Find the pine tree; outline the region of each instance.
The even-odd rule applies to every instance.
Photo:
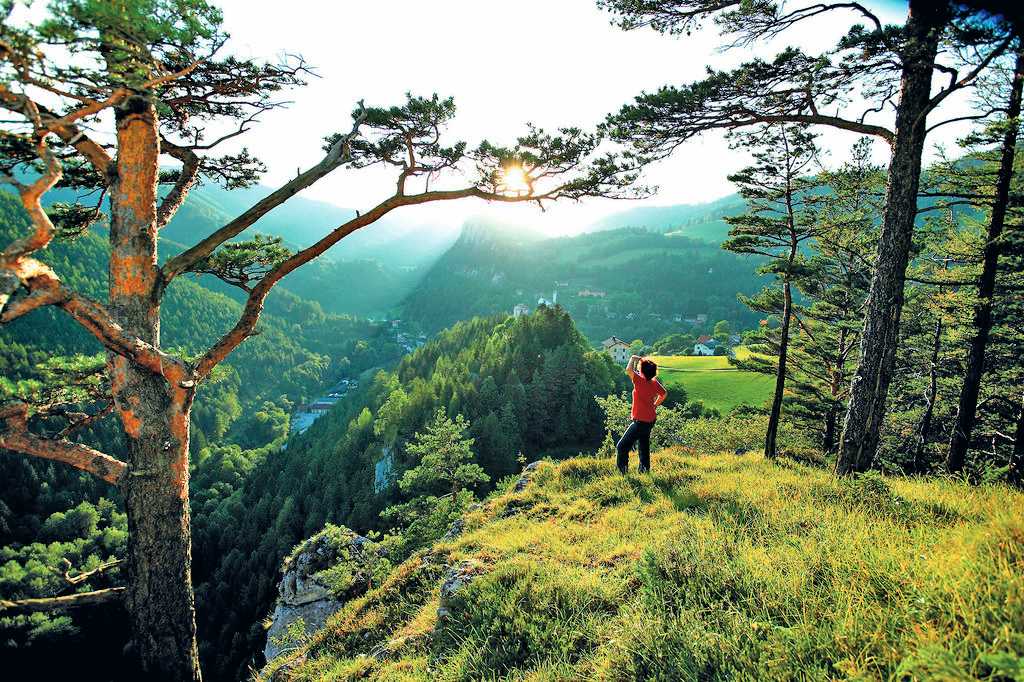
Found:
[[[448,140],[444,129],[456,112],[452,98],[409,96],[395,107],[355,106],[350,128],[326,137],[323,158],[217,229],[167,260],[159,257],[159,231],[174,217],[197,182],[216,182],[228,189],[254,186],[265,167],[246,149],[222,157],[214,154],[226,141],[237,142],[262,114],[282,106],[281,91],[302,85],[311,69],[298,57],[267,65],[218,54],[226,42],[220,11],[203,0],[63,0],[51,3],[49,16],[11,19],[17,3],[0,2],[0,107],[5,111],[0,146],[0,180],[14,187],[31,222],[30,232],[0,249],[0,323],[7,323],[47,305],[58,308],[105,347],[111,399],[127,441],[125,462],[75,442],[41,436],[31,404],[20,402],[0,407],[0,445],[12,451],[68,463],[122,488],[128,517],[127,588],[104,594],[127,605],[138,660],[147,679],[200,680],[191,571],[191,517],[189,505],[190,413],[198,388],[225,359],[255,332],[269,292],[288,274],[312,261],[338,242],[400,207],[472,198],[506,203],[636,194],[633,161],[604,152],[602,136],[567,127],[554,134],[532,127],[511,146]],[[344,166],[355,171],[376,166],[390,168],[395,177],[393,194],[332,229],[313,244],[292,252],[273,239],[235,239],[277,206]],[[163,299],[176,278],[199,272],[212,274],[244,293],[244,309],[228,332],[192,359],[160,347]],[[105,303],[74,289],[38,257],[45,247],[84,232],[103,212],[90,202],[43,210],[44,195],[55,187],[75,189],[81,197],[105,196],[109,209],[110,257],[93,279],[109,274]],[[511,190],[507,173],[523,175],[529,191]],[[469,177],[450,189],[435,190],[441,177]],[[333,120],[344,118],[337,110],[320,113]]]
[[[1004,121],[994,129],[1001,134],[998,171],[990,193],[989,222],[984,251],[982,272],[977,287],[977,302],[974,309],[973,330],[962,387],[960,392],[957,415],[950,439],[946,465],[949,472],[959,472],[963,467],[974,424],[985,361],[986,349],[992,325],[992,308],[1000,255],[1003,247],[1002,236],[1007,217],[1010,187],[1013,179],[1024,79],[1024,39],[1018,39],[1017,53],[1012,75],[1009,80],[1008,94]]]
[[[463,489],[470,489],[489,480],[489,476],[473,461],[475,457],[472,448],[474,439],[465,436],[470,424],[459,414],[454,420],[450,419],[443,409],[439,409],[424,431],[416,433],[413,442],[407,446],[407,452],[418,464],[404,473],[398,484],[403,493],[414,496],[445,494],[454,494]]]
[[[785,388],[791,322],[794,314],[793,283],[801,266],[801,247],[815,235],[807,203],[812,186],[805,177],[811,171],[818,154],[814,136],[803,126],[778,124],[739,135],[740,145],[752,149],[755,164],[729,177],[747,202],[748,212],[725,218],[731,226],[728,238],[721,247],[739,253],[758,255],[768,259],[759,271],[775,275],[778,288],[766,288],[754,296],[743,299],[753,310],[778,315],[780,327],[772,345],[778,359],[775,368],[776,379],[763,453],[773,459],[777,453],[777,436]]]
[[[802,298],[793,315],[798,327],[793,335],[791,396],[787,405],[791,415],[798,420],[809,422],[817,433],[824,453],[834,454],[838,445],[839,426],[856,361],[861,324],[860,313],[867,296],[871,273],[871,255],[880,209],[878,195],[884,180],[881,170],[871,162],[870,138],[863,138],[852,146],[850,159],[835,171],[823,171],[817,181],[825,191],[809,199],[815,223],[815,236],[795,283]]]
[[[944,123],[934,118],[952,94],[974,87],[980,75],[1011,47],[1014,27],[969,4],[911,0],[903,26],[886,25],[862,3],[820,3],[789,7],[780,2],[735,0],[598,0],[598,4],[612,11],[625,29],[647,26],[667,34],[689,33],[711,19],[730,37],[727,48],[745,48],[758,41],[774,39],[798,26],[806,30],[834,16],[850,12],[857,21],[832,49],[816,55],[788,47],[771,60],[752,59],[729,71],[709,70],[707,77],[692,84],[643,93],[607,122],[614,135],[653,160],[663,158],[691,138],[711,130],[732,130],[771,123],[819,125],[874,136],[887,142],[891,150],[879,238],[861,334],[857,368],[846,413],[836,471],[841,475],[869,469],[875,457],[896,356],[903,303],[904,275],[910,259],[923,155],[927,133]],[[860,111],[854,108],[851,90],[868,100]],[[895,126],[878,118],[895,109]],[[939,73],[949,77],[933,89],[933,76]],[[948,55],[967,55],[974,55],[965,61],[949,60]],[[940,51],[940,44],[968,48]]]

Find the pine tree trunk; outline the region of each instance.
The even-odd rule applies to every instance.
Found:
[[[1022,396],[1020,409],[1018,413],[1015,432],[1015,441],[1009,469],[1009,473],[1008,477],[1011,482],[1017,485],[1024,484],[1024,396]]]
[[[188,456],[189,416],[194,390],[182,385],[186,377],[177,366],[166,367],[162,377],[121,356],[111,354],[107,360],[114,400],[127,437],[129,473],[124,488],[129,535],[126,561],[128,586],[126,602],[133,633],[132,649],[147,680],[200,681],[193,594],[191,583],[191,546],[188,489]],[[157,235],[155,223],[159,143],[155,111],[149,99],[135,95],[116,111],[118,143],[117,173],[110,186],[111,206],[110,313],[125,330],[159,347],[160,325],[156,261]]]
[[[926,396],[926,408],[919,423],[916,439],[912,467],[915,474],[925,473],[925,466],[923,461],[923,456],[932,424],[937,393],[937,368],[939,353],[941,346],[941,336],[943,328],[941,317],[936,320],[934,329],[932,349],[929,364],[929,384]]]
[[[1000,240],[1004,225],[1013,170],[1018,128],[1016,121],[1021,112],[1022,87],[1024,83],[1024,50],[1017,55],[1007,115],[1014,123],[1007,130],[1003,140],[1000,162],[983,260],[983,267],[978,286],[978,298],[973,317],[974,336],[969,347],[966,370],[959,398],[957,414],[952,431],[946,463],[947,470],[953,474],[963,469],[976,417],[979,392],[984,370],[984,358],[992,324],[992,304],[1001,246]]]
[[[782,403],[785,387],[786,371],[791,313],[792,309],[792,295],[790,283],[787,279],[784,284],[784,302],[780,332],[779,358],[774,392],[766,436],[764,453],[766,458],[771,459],[777,457],[777,433],[780,420]]]
[[[836,430],[838,417],[837,408],[831,405],[826,412],[824,430],[822,441],[822,448],[824,453],[831,454],[834,452],[836,445]]]
[[[844,377],[848,347],[848,332],[846,328],[842,327],[839,334],[835,367],[831,373],[831,377],[829,389],[832,402],[826,413],[822,447],[824,452],[829,455],[834,454],[837,447],[837,437],[839,414],[839,398],[844,381]]]
[[[886,190],[884,214],[860,342],[860,361],[854,377],[836,467],[836,474],[844,475],[870,468],[876,452],[885,411],[888,389],[894,367],[904,295],[904,280],[914,228],[931,84],[938,43],[947,10],[942,3],[932,3],[925,0],[911,0],[907,25],[908,41],[904,49],[900,100],[897,109],[895,134]]]

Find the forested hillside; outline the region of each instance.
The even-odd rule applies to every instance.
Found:
[[[485,224],[467,226],[454,246],[429,271],[403,304],[404,317],[432,331],[469,316],[509,312],[520,302],[533,309],[541,296],[551,302],[557,292],[557,303],[570,312],[581,331],[595,344],[612,334],[629,340],[639,337],[650,343],[668,333],[688,326],[701,314],[707,321],[730,320],[738,330],[756,325],[759,317],[737,299],[737,294],[750,294],[758,288],[761,278],[756,271],[758,260],[723,252],[717,244],[679,234],[664,234],[636,228],[595,232],[572,237],[539,240]]]
[[[281,443],[287,434],[292,406],[306,401],[341,376],[354,376],[371,367],[385,365],[399,357],[401,350],[383,328],[352,317],[327,314],[318,305],[281,290],[269,302],[260,334],[243,345],[199,393],[190,421],[195,482],[192,493],[199,498],[226,493],[269,443]],[[0,599],[43,597],[60,588],[65,558],[79,571],[90,570],[125,551],[125,516],[119,512],[120,495],[94,478],[64,465],[6,452],[0,459],[0,478],[6,482],[0,493]],[[39,393],[46,381],[78,382],[104,364],[96,339],[77,326],[66,324],[63,312],[48,307],[0,328],[0,400]],[[190,354],[212,342],[234,323],[241,307],[235,300],[184,277],[171,285],[164,314],[163,336],[169,346]],[[75,632],[83,649],[97,646],[108,621],[124,621],[120,612],[104,609],[95,614],[84,612],[51,618],[43,613],[17,619],[0,619],[0,645],[31,660]],[[105,234],[98,230],[69,241],[55,242],[42,257],[74,286],[100,301],[106,298],[106,281],[86,273],[102,272],[109,249]],[[124,450],[123,435],[109,420],[101,420],[75,436],[81,441],[115,454]],[[0,191],[0,241],[8,241],[27,230],[25,213],[14,197]],[[118,579],[116,570],[95,584]],[[61,670],[60,657],[48,659]]]
[[[342,524],[362,532],[389,530],[395,522],[380,518],[382,509],[403,499],[395,483],[414,462],[406,450],[412,435],[422,430],[438,409],[466,418],[476,460],[492,482],[479,487],[482,492],[520,468],[519,453],[528,458],[540,454],[574,453],[598,446],[605,417],[593,397],[623,391],[627,379],[606,355],[592,350],[564,311],[547,307],[527,317],[496,316],[461,322],[402,360],[393,371],[381,372],[358,392],[347,397],[309,429],[253,467],[235,491],[226,496],[194,494],[197,603],[205,663],[211,675],[232,677],[243,673],[266,638],[261,623],[275,598],[277,574],[282,559],[296,543],[320,529],[326,522]],[[462,510],[456,506],[443,508],[429,526],[444,529]]]

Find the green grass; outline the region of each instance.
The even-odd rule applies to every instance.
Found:
[[[465,533],[403,563],[381,585],[336,614],[303,650],[270,665],[260,676],[296,680],[773,680],[1020,680],[1024,666],[1024,495],[1001,486],[972,487],[952,480],[910,480],[873,475],[838,481],[827,472],[785,460],[773,463],[753,454],[693,456],[679,450],[654,454],[652,475],[620,477],[609,459],[584,458],[542,464],[522,493],[507,488],[465,517]],[[439,588],[450,566],[463,566],[474,578],[442,604]]]
[[[731,366],[726,356],[652,356],[659,367],[659,378],[670,392],[675,387],[682,387],[691,401],[701,400],[708,407],[718,409],[723,415],[739,405],[760,406],[771,397],[774,386],[774,377],[757,373],[738,370]],[[737,357],[744,358],[750,354],[746,347],[741,346],[736,348]]]

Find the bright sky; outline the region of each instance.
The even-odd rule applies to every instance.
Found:
[[[473,145],[485,137],[496,143],[511,143],[529,121],[550,130],[569,125],[591,128],[642,91],[701,79],[706,67],[728,68],[753,56],[748,50],[716,51],[722,41],[712,24],[692,36],[667,37],[648,30],[625,32],[610,24],[610,15],[598,9],[594,0],[506,0],[502,2],[471,0],[375,0],[367,3],[350,0],[213,0],[224,10],[226,30],[233,36],[225,50],[245,59],[275,59],[285,53],[301,53],[321,76],[284,96],[293,101],[289,108],[268,113],[252,131],[238,140],[268,164],[264,184],[275,186],[320,160],[323,136],[351,128],[350,113],[360,98],[370,105],[400,104],[405,93],[453,95],[459,109],[448,140],[463,139]],[[721,135],[708,134],[681,147],[671,159],[650,169],[644,181],[661,187],[657,196],[642,203],[657,205],[708,202],[735,191],[725,176],[745,166],[746,155],[730,149]],[[524,222],[550,233],[579,230],[602,216],[637,204],[604,200],[554,204],[543,214],[533,205],[489,206],[474,199],[458,202],[401,209],[395,217],[416,223],[458,225],[470,215],[490,214],[507,221]],[[336,172],[305,192],[304,196],[366,210],[394,190],[394,172],[388,168]],[[837,10],[789,31],[779,43],[757,46],[756,55],[769,57],[789,43],[815,53],[831,47],[857,17]],[[818,128],[833,163],[841,162],[857,135]],[[884,22],[902,23],[906,16],[906,0],[866,0]],[[962,130],[948,125],[929,144],[953,140]],[[876,144],[877,161],[887,162],[886,147]]]
[[[290,94],[291,107],[266,115],[244,142],[270,167],[264,183],[277,184],[319,160],[321,139],[328,132],[349,129],[349,113],[361,97],[369,104],[401,103],[405,93],[453,95],[458,109],[451,140],[511,142],[529,120],[548,129],[569,125],[592,127],[644,89],[699,79],[708,65],[723,69],[751,56],[740,51],[716,52],[720,40],[712,25],[690,37],[666,37],[649,30],[625,32],[612,25],[593,0],[511,0],[504,2],[469,0],[342,2],[326,0],[220,0],[234,53],[251,58],[272,58],[284,51],[299,52],[322,76]],[[747,157],[730,149],[720,135],[707,135],[681,148],[672,159],[650,170],[646,180],[662,189],[648,204],[696,203],[713,200],[734,191],[725,175],[742,167]],[[631,202],[596,201],[558,204],[543,214],[534,206],[492,206],[471,200],[438,206],[409,208],[402,219],[461,221],[468,215],[492,211],[506,219],[537,222],[546,231],[560,232],[578,229],[605,214],[631,207]],[[393,171],[361,171],[327,177],[304,195],[356,208],[367,208],[393,190]],[[816,51],[826,48],[852,24],[852,15],[836,11],[827,30],[816,20],[813,31],[788,35],[786,41]],[[869,1],[886,21],[900,22],[906,15],[904,3]],[[839,159],[856,137],[842,132],[826,136]],[[775,54],[781,43],[758,51],[766,55]]]

